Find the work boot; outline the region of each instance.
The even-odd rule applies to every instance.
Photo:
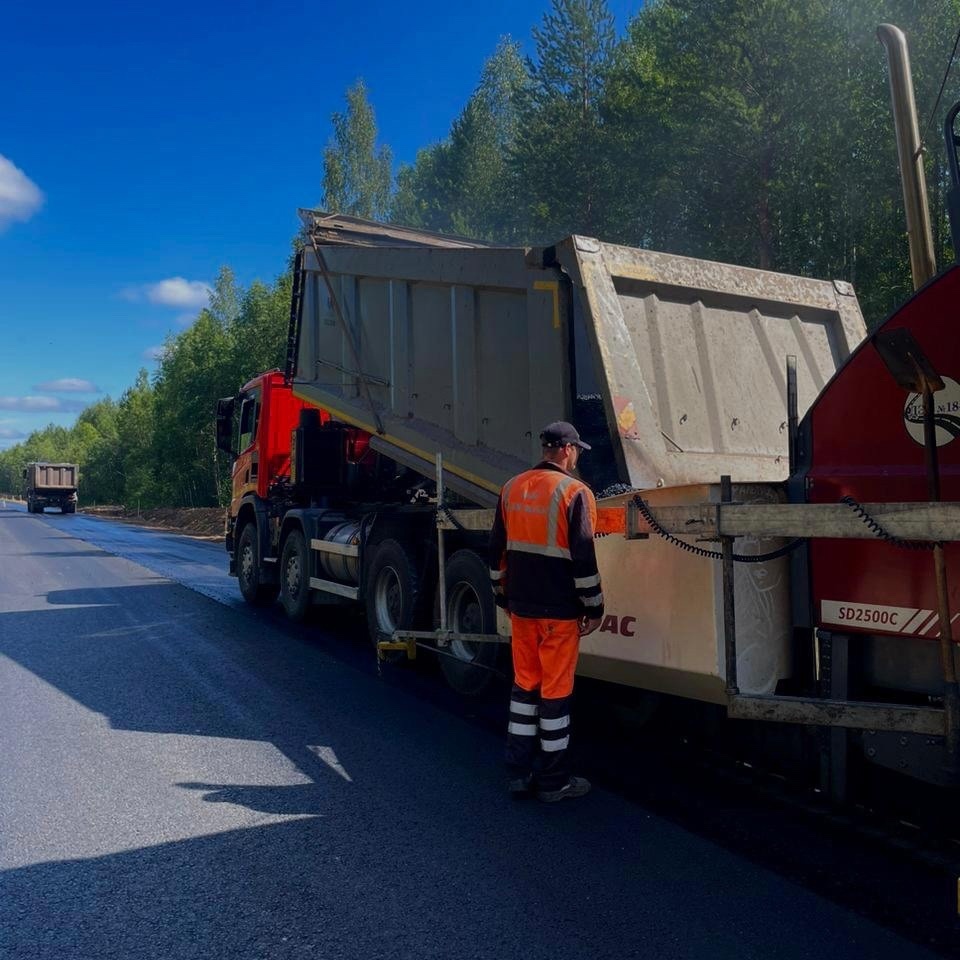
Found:
[[[550,803],[569,798],[581,797],[590,791],[591,785],[587,779],[581,777],[571,776],[566,784],[556,790],[538,790],[537,795],[539,800]]]
[[[534,788],[534,784],[532,774],[527,774],[522,776],[513,778],[508,782],[508,791],[514,799],[519,799],[530,793]]]

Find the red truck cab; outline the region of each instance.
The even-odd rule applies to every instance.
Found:
[[[256,540],[248,546],[248,563],[253,563],[269,543],[268,520],[271,485],[291,474],[291,435],[299,423],[301,411],[311,406],[293,395],[292,388],[279,370],[271,370],[247,382],[236,396],[218,401],[216,427],[218,448],[233,456],[231,476],[231,498],[226,524],[226,545],[231,558],[230,573],[237,574],[235,550],[242,530],[247,525],[257,532]],[[318,411],[321,423],[330,419],[326,411]],[[271,591],[265,590],[264,599],[268,599]]]
[[[231,516],[236,516],[242,499],[250,492],[263,499],[267,499],[270,484],[280,477],[289,477],[291,466],[291,434],[298,424],[301,410],[310,406],[294,396],[290,385],[279,370],[273,370],[257,377],[245,384],[235,401],[239,402],[239,432],[236,458],[232,467]],[[326,422],[330,417],[325,411],[320,411],[321,422]]]

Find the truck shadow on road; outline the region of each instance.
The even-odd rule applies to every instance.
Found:
[[[394,684],[352,662],[323,630],[295,631],[269,614],[225,607],[159,577],[138,584],[53,591],[36,599],[34,609],[0,613],[0,653],[25,671],[10,684],[25,690],[25,716],[8,715],[8,734],[16,744],[18,722],[76,737],[88,764],[100,763],[100,743],[111,745],[98,796],[84,798],[91,825],[70,810],[77,798],[66,793],[47,809],[45,829],[33,832],[31,814],[19,815],[15,865],[0,873],[0,940],[19,957],[287,957],[515,957],[742,956],[745,943],[755,956],[823,956],[825,942],[861,956],[910,958],[914,950],[905,942],[607,791],[559,806],[509,801],[500,776],[502,737],[419,696],[415,673]],[[153,777],[132,811],[111,805],[134,777]],[[65,830],[62,854],[44,843],[60,817],[77,826]],[[72,700],[50,704],[52,723],[44,724],[47,696],[37,677]],[[41,792],[57,797],[61,771],[52,768]],[[42,755],[31,759],[29,780],[45,776]],[[112,731],[136,732],[146,738],[110,740]],[[107,718],[109,731],[97,730],[89,711]]]
[[[712,888],[683,844],[672,849],[673,864],[660,855],[644,856],[644,835],[618,836],[616,827],[587,823],[580,836],[584,846],[559,841],[558,830],[568,830],[573,821],[561,813],[562,828],[548,817],[508,816],[498,804],[482,811],[477,801],[464,804],[456,817],[446,810],[421,810],[395,796],[393,807],[358,803],[335,819],[296,820],[66,862],[34,864],[0,874],[0,930],[12,956],[39,958],[264,958],[322,956],[345,960],[379,958],[521,958],[560,960],[588,957],[733,957],[735,940],[761,946],[755,956],[804,957],[815,955],[798,945],[801,925],[787,917],[774,929],[757,915],[770,908],[788,914],[784,891],[753,890],[743,876],[729,879],[734,891],[743,895],[734,917],[720,923],[679,894],[702,897]],[[892,956],[897,941],[867,937],[871,957]],[[829,927],[816,935],[821,944],[846,934]],[[909,947],[899,960],[911,960]]]
[[[96,798],[82,797],[90,826],[71,809],[81,798],[65,794],[46,810],[46,828],[35,835],[18,813],[17,865],[0,873],[0,935],[16,957],[272,957],[320,955],[340,957],[567,957],[628,955],[632,943],[671,943],[681,922],[705,951],[715,936],[707,921],[690,928],[676,886],[691,883],[712,890],[698,862],[713,849],[680,830],[648,850],[652,825],[641,820],[626,834],[622,825],[635,811],[614,795],[599,793],[579,806],[510,803],[500,777],[501,740],[390,684],[335,660],[313,643],[294,643],[268,619],[237,613],[164,580],[140,585],[54,591],[29,610],[0,614],[0,652],[28,673],[14,678],[32,705],[22,723],[43,724],[44,691],[29,675],[49,683],[73,702],[52,701],[53,724],[97,772],[100,748],[110,754]],[[125,781],[138,775],[157,778],[156,797],[145,789],[133,811],[114,806],[113,791],[126,795]],[[662,903],[654,928],[635,924],[635,906],[665,895],[668,884],[674,906]],[[757,910],[752,887],[742,891],[744,924]],[[64,830],[57,818],[77,825],[63,832],[62,855],[46,836]],[[198,799],[224,808],[222,822],[197,805]],[[51,769],[44,791],[63,789],[61,776]],[[111,739],[112,731],[134,731],[149,738]],[[43,775],[43,755],[31,760],[31,778]],[[233,757],[230,778],[219,777],[227,753]],[[107,718],[110,730],[99,730],[89,711]],[[175,775],[185,767],[207,777]]]
[[[442,745],[453,729],[471,730],[471,736],[486,737],[489,724],[475,722],[478,709],[493,717],[497,736],[487,744],[491,754],[485,770],[500,788],[500,724],[506,708],[499,702],[466,707],[467,723],[446,712],[453,695],[435,682],[431,673],[395,667],[378,679],[369,641],[344,634],[364,630],[362,621],[342,617],[330,619],[339,636],[317,627],[295,627],[272,612],[222,606],[167,580],[150,576],[144,584],[58,590],[34,597],[34,609],[0,613],[0,652],[80,705],[106,719],[113,730],[270,745],[287,760],[301,782],[266,783],[201,775],[171,779],[185,794],[275,815],[318,815],[332,788],[349,792],[388,782],[388,773],[398,777],[391,790],[403,795],[409,775],[432,779],[435,769],[416,752],[424,733]]]

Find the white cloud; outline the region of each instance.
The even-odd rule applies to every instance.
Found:
[[[0,410],[14,410],[29,413],[70,412],[79,412],[88,406],[87,402],[76,400],[62,400],[56,397],[48,396],[25,396],[21,397],[9,396],[0,396]]]
[[[200,309],[208,306],[212,289],[209,285],[200,281],[189,281],[180,277],[174,277],[149,286],[147,290],[147,298],[154,303],[187,309],[189,308]]]
[[[0,427],[0,439],[9,440],[26,439],[27,434],[19,430],[12,428]]]
[[[63,378],[45,382],[34,387],[36,391],[47,393],[101,393],[100,389],[95,384],[88,380],[75,378]]]
[[[29,177],[4,156],[0,154],[0,231],[4,230],[10,223],[27,221],[39,210],[44,201],[43,193]]]
[[[5,397],[0,396],[0,409],[9,410],[34,411],[52,411],[59,410],[61,401],[55,397],[35,396],[13,397],[9,396]]]
[[[159,361],[165,356],[166,350],[163,345],[148,347],[141,355],[142,360],[154,361]]]
[[[179,308],[183,310],[199,310],[209,305],[210,297],[213,291],[209,284],[202,281],[191,281],[181,277],[173,277],[151,284],[124,287],[118,295],[123,299],[134,302],[146,301],[159,305]]]

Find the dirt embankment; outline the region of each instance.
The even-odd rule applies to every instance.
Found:
[[[220,539],[224,537],[225,519],[225,512],[223,508],[159,508],[138,510],[115,505],[89,506],[80,505],[79,512],[149,527],[162,528],[197,537]]]

